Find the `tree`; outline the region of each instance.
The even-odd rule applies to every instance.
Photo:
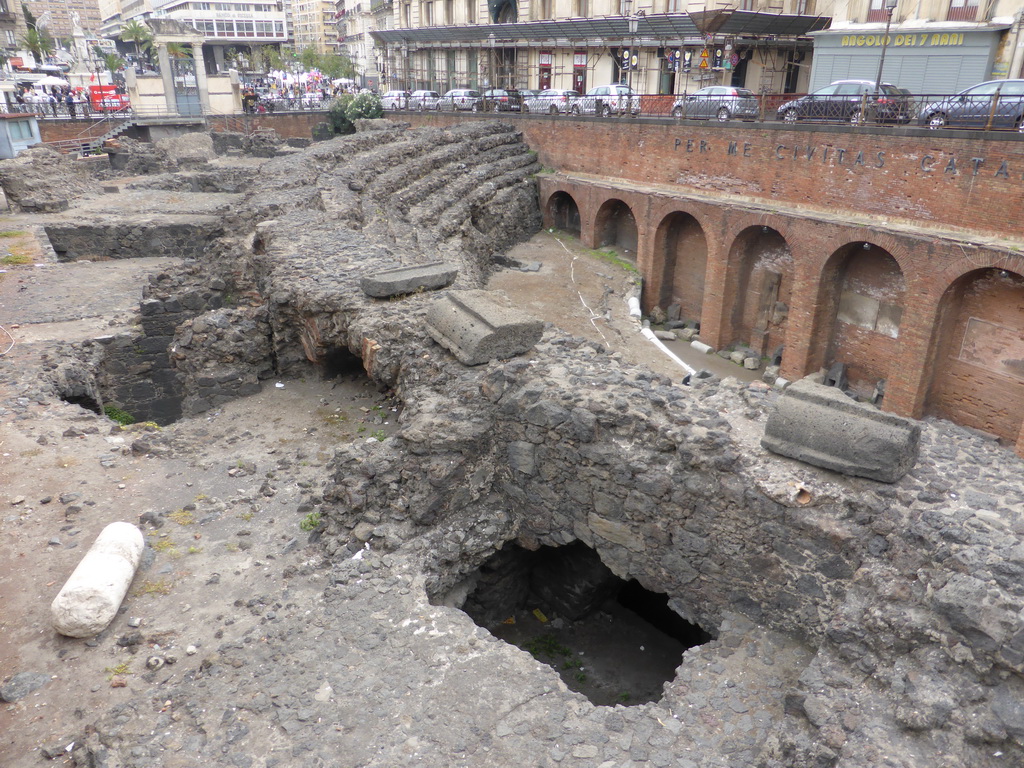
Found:
[[[193,58],[193,53],[192,49],[190,46],[180,43],[171,42],[167,44],[167,49],[168,55],[172,58],[178,59]]]
[[[149,60],[153,42],[153,36],[151,30],[146,26],[134,18],[124,24],[121,28],[119,34],[119,38],[123,41],[128,41],[134,43],[136,55],[145,51],[147,60]]]
[[[355,68],[348,56],[339,54],[328,54],[322,55],[318,67],[322,73],[332,80],[340,78],[354,78],[355,72]]]
[[[51,54],[55,48],[54,41],[45,30],[39,30],[35,28],[29,28],[21,41],[24,48],[29,51],[37,62],[43,62],[47,56]]]
[[[124,67],[126,63],[121,57],[114,53],[102,53],[97,46],[97,50],[101,55],[104,67],[106,69],[110,72],[112,78],[115,73]]]

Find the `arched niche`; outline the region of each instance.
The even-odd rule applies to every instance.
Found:
[[[659,273],[657,305],[664,310],[676,303],[680,306],[680,319],[700,321],[703,305],[708,250],[706,234],[697,219],[688,213],[677,211],[669,214],[661,221],[655,233],[654,254],[654,270]]]
[[[932,383],[925,407],[927,413],[996,435],[1010,442],[1016,441],[1020,435],[1024,418],[1024,276],[1015,272],[993,268],[984,268],[964,274],[948,288],[941,299]]]
[[[581,233],[581,222],[579,209],[577,203],[569,193],[559,190],[550,196],[547,203],[547,217],[553,227],[569,233],[578,238]]]
[[[727,297],[732,297],[732,310],[730,320],[732,342],[750,347],[763,356],[770,355],[785,344],[793,271],[793,258],[785,238],[776,230],[767,226],[753,226],[745,229],[738,234],[730,249]]]
[[[595,231],[596,247],[601,248],[611,246],[624,258],[635,263],[638,245],[638,231],[636,222],[633,212],[627,204],[621,200],[613,199],[603,203],[598,212],[595,223]]]
[[[844,362],[849,387],[863,396],[871,396],[880,382],[888,380],[892,367],[898,360],[900,329],[905,302],[906,283],[902,270],[892,254],[880,246],[867,242],[847,243],[834,252],[825,264],[822,275],[822,285],[828,310],[824,317],[828,319],[825,366]]]

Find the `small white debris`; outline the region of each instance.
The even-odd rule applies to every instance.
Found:
[[[284,383],[281,382],[277,382],[275,385],[276,388],[283,388],[285,387]]]

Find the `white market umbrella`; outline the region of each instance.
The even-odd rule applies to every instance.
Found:
[[[50,86],[69,86],[69,81],[53,76],[48,75],[34,82],[33,85]]]

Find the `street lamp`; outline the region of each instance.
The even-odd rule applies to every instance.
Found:
[[[898,3],[898,0],[884,0],[884,6],[887,16],[886,21],[885,32],[883,36],[878,70],[875,82],[875,97],[879,94],[885,56],[893,13]]]

